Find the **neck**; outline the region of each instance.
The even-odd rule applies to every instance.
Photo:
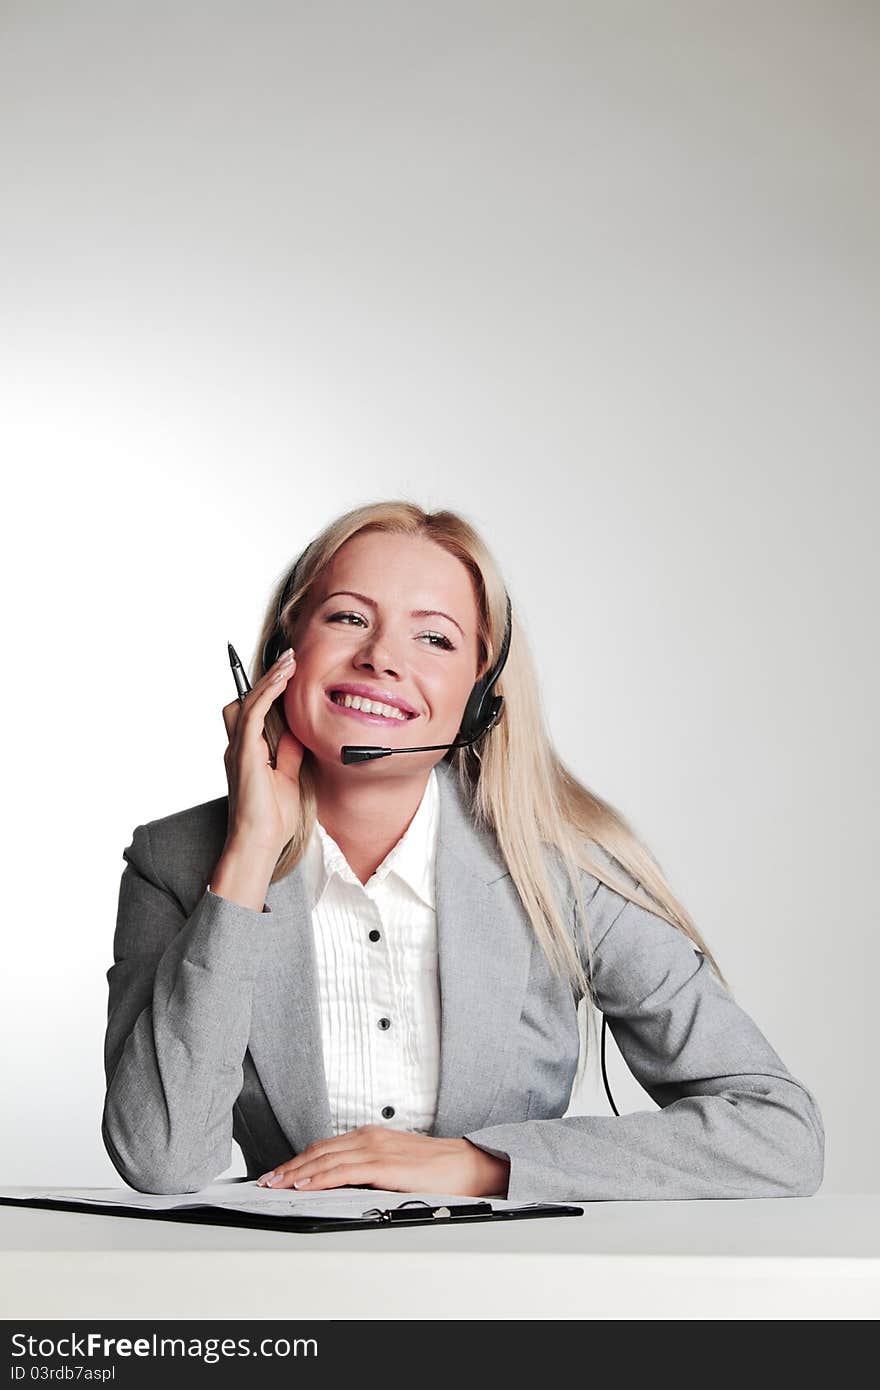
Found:
[[[367,764],[329,770],[316,761],[314,771],[318,821],[337,844],[360,881],[365,884],[409,827],[422,801],[432,769],[393,773],[390,768],[381,770],[382,776],[359,776],[360,771],[378,771]]]

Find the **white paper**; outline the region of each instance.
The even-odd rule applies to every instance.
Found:
[[[453,1194],[390,1191],[371,1188],[340,1188],[311,1193],[289,1189],[275,1190],[258,1186],[255,1179],[242,1182],[228,1181],[212,1184],[195,1193],[162,1195],[121,1188],[49,1188],[13,1187],[0,1190],[0,1196],[21,1199],[25,1198],[100,1204],[157,1211],[205,1206],[263,1215],[318,1217],[337,1219],[361,1219],[366,1211],[375,1207],[383,1210],[416,1201],[435,1206],[489,1202],[493,1210],[532,1205],[499,1198],[479,1198]]]

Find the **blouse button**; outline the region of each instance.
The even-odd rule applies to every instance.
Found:
[[[374,942],[380,940],[380,931],[374,929],[369,932],[369,939]]]
[[[379,1028],[383,1030],[387,1030],[391,1025],[390,1019],[386,1017],[383,1017],[378,1020],[378,1024]]]
[[[387,1119],[393,1117],[395,1113],[394,1107],[390,1106],[385,1106],[382,1110],[382,1117]]]

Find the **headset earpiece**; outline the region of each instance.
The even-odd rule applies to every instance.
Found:
[[[497,721],[503,707],[504,697],[492,694],[492,688],[502,672],[508,656],[511,636],[511,603],[507,595],[505,632],[498,658],[492,669],[476,682],[467,703],[458,737],[462,739],[477,739],[490,729]]]

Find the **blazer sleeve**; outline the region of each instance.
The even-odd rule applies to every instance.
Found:
[[[576,1116],[493,1125],[462,1136],[511,1164],[507,1196],[513,1200],[654,1200],[810,1196],[821,1186],[824,1168],[824,1126],[816,1098],[786,1067],[749,1015],[734,1000],[688,937],[665,920],[585,874],[585,899],[594,955],[591,979],[599,1007],[630,1070],[660,1109],[612,1116]],[[583,935],[579,932],[582,960],[587,964]]]
[[[253,989],[265,943],[269,908],[259,911],[233,903],[206,889],[189,917],[178,899],[161,880],[154,862],[148,825],[138,825],[123,855],[126,865],[121,878],[114,943],[114,963],[107,973],[109,993],[104,1055],[106,1090],[101,1134],[109,1157],[123,1180],[138,1191],[169,1194],[196,1191],[214,1181],[232,1162],[232,1111],[242,1086],[244,1056],[248,1045]]]

